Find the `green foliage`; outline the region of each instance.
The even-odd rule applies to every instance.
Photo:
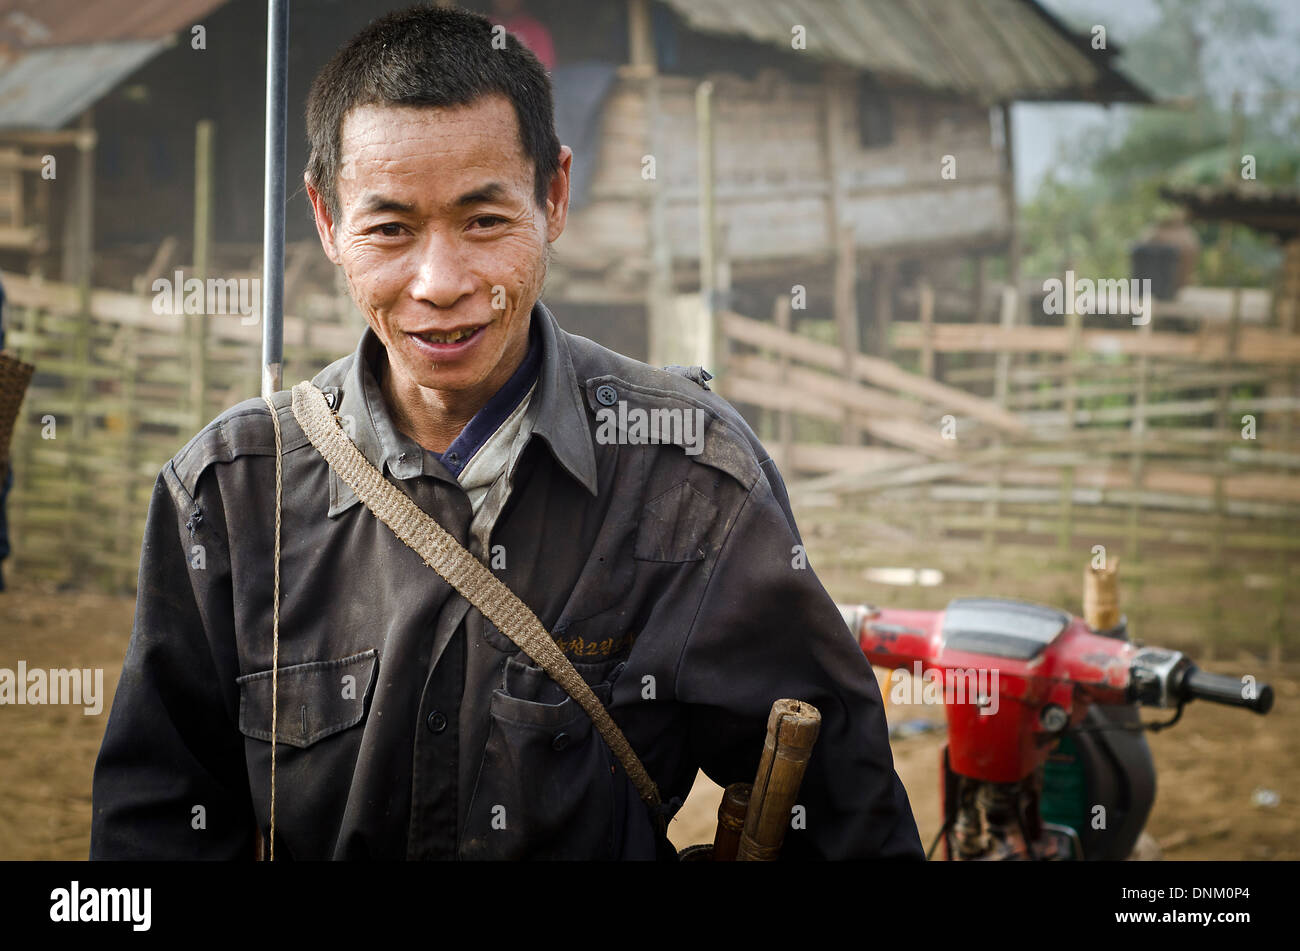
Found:
[[[1170,169],[1167,178],[1172,185],[1206,185],[1222,181],[1225,168],[1239,169],[1243,153],[1254,157],[1256,180],[1276,184],[1300,184],[1300,151],[1293,144],[1265,138],[1262,132],[1246,138],[1239,152],[1231,150],[1227,144],[1188,156]]]
[[[1133,107],[1120,135],[1103,136],[1086,129],[1063,153],[1058,172],[1045,177],[1033,199],[1021,209],[1023,269],[1028,276],[1059,274],[1068,268],[1087,276],[1121,276],[1130,273],[1130,250],[1170,208],[1158,195],[1161,185],[1198,185],[1240,179],[1242,155],[1253,155],[1257,182],[1277,184],[1300,184],[1300,130],[1275,107],[1281,99],[1265,100],[1250,113],[1233,114],[1231,89],[1250,83],[1275,90],[1294,84],[1293,78],[1272,75],[1273,64],[1252,61],[1240,53],[1276,27],[1270,8],[1258,0],[1157,0],[1160,21],[1126,43],[1118,65],[1159,99],[1178,99],[1176,106]],[[1203,247],[1197,281],[1208,284],[1261,286],[1278,266],[1279,252],[1269,239],[1236,227],[1224,242],[1220,224],[1194,223]],[[1064,14],[1077,28],[1085,29],[1086,11],[1076,6]],[[1232,71],[1217,65],[1227,54],[1235,65]]]

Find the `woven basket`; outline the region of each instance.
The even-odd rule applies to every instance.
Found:
[[[11,438],[25,392],[34,372],[34,366],[23,362],[0,350],[0,482],[4,479],[7,471]]]

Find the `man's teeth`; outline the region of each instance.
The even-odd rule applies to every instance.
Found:
[[[478,328],[470,328],[465,330],[449,333],[427,333],[418,335],[423,339],[431,343],[442,344],[455,343],[467,338],[477,331]]]

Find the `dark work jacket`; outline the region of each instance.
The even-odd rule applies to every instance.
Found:
[[[754,781],[772,701],[790,697],[815,704],[823,718],[782,858],[922,857],[907,796],[894,770],[878,684],[835,605],[805,561],[782,480],[752,431],[728,403],[690,379],[636,362],[562,330],[540,301],[531,313],[543,350],[536,390],[537,420],[490,538],[493,570],[538,616],[619,724],[667,802],[684,800],[700,767],[718,784]],[[275,794],[277,859],[653,858],[667,854],[646,806],[582,709],[368,511],[305,438],[283,391],[274,397],[282,430],[283,498]],[[252,398],[222,413],[164,467],[154,488],[143,545],[135,624],[94,775],[91,858],[250,858],[270,827],[275,441],[266,403]],[[436,458],[395,428],[372,369],[386,354],[370,330],[355,351],[315,377],[364,456],[468,548],[472,506],[464,490]],[[640,409],[703,409],[706,423],[702,452],[599,432],[597,411],[613,398]]]

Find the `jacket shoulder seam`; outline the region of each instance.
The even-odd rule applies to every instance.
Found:
[[[259,401],[258,405],[251,405],[245,408],[233,408],[215,419],[202,430],[170,461],[179,482],[191,496],[195,494],[198,482],[204,472],[216,463],[230,463],[243,456],[275,456],[275,442],[273,432],[269,426],[270,416],[265,404]],[[288,404],[288,392],[276,394],[277,409],[281,426],[281,451],[284,456],[311,443],[297,423]],[[255,434],[246,432],[254,426],[258,429]]]

